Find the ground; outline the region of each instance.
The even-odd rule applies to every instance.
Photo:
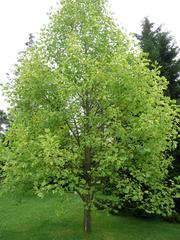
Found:
[[[42,199],[32,196],[26,196],[21,198],[16,196],[6,196],[0,198],[0,239],[3,240],[81,240],[85,239],[92,240],[180,240],[180,224],[173,224],[167,223],[157,220],[140,219],[127,216],[113,216],[101,211],[93,210],[92,214],[93,226],[93,234],[89,237],[85,237],[82,232],[82,222],[83,206],[81,201],[76,194],[70,194],[63,197],[56,195],[49,195]]]

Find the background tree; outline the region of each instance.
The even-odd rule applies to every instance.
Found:
[[[172,37],[168,31],[163,31],[162,26],[155,28],[155,24],[152,22],[147,18],[146,17],[143,21],[142,26],[142,31],[140,35],[138,35],[138,39],[140,40],[141,46],[144,52],[148,53],[148,59],[152,61],[150,62],[154,65],[156,61],[160,67],[160,75],[165,77],[168,81],[168,86],[167,95],[176,100],[179,101],[180,97],[180,80],[179,76],[180,70],[180,66],[179,49],[175,42],[174,38]]]
[[[179,49],[174,39],[168,31],[163,31],[162,26],[155,28],[155,24],[148,19],[149,18],[144,18],[142,25],[142,31],[140,35],[138,35],[138,39],[140,40],[141,46],[144,52],[148,53],[148,58],[153,65],[156,61],[159,67],[160,65],[160,75],[165,77],[168,81],[168,88],[165,93],[173,99],[175,99],[178,105],[180,104],[180,76],[179,78],[180,70],[180,66]],[[170,177],[176,176],[180,176],[180,139],[177,137],[177,147],[173,154],[175,160],[173,163],[173,169],[170,169]],[[177,204],[177,208],[180,208],[180,203]],[[149,67],[151,68],[151,64]]]
[[[7,129],[9,125],[9,122],[7,114],[2,110],[0,110],[0,153],[2,149],[1,150],[3,139],[4,141],[4,136],[5,132]],[[0,181],[1,183],[2,174],[3,176],[3,171],[2,169],[4,164],[2,160],[1,159],[0,157]]]
[[[106,0],[66,0],[62,2],[61,8],[50,16],[51,22],[41,33],[39,40],[35,43],[32,48],[28,48],[16,67],[16,74],[7,91],[12,107],[11,111],[14,121],[6,137],[9,142],[9,148],[4,150],[2,155],[5,162],[5,179],[4,184],[12,190],[18,186],[22,188],[32,188],[40,196],[50,190],[62,192],[67,191],[76,191],[82,199],[84,206],[84,232],[88,234],[91,230],[91,209],[94,202],[94,196],[97,191],[102,191],[106,179],[116,186],[115,193],[129,187],[131,183],[122,181],[119,177],[119,169],[128,168],[131,173],[153,184],[160,184],[167,175],[167,170],[171,163],[171,158],[164,154],[167,150],[172,148],[171,140],[175,138],[176,132],[174,126],[176,112],[170,99],[164,96],[163,92],[167,85],[166,79],[160,77],[156,69],[150,70],[146,67],[147,62],[126,36],[124,36],[109,16],[106,9]],[[168,198],[169,213],[170,215],[174,203]]]

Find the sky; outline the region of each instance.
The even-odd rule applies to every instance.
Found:
[[[29,33],[33,33],[35,36],[40,30],[43,25],[48,23],[48,12],[51,7],[56,7],[58,0],[0,0],[0,83],[4,83],[7,82],[6,73],[10,72],[10,70],[16,62],[19,52],[24,49],[25,44],[28,40]],[[128,0],[109,0],[111,10],[121,27],[127,31],[125,32],[133,32],[140,33],[142,20],[145,16],[149,17],[150,21],[155,22],[157,25],[164,24],[164,30],[169,30],[176,40],[178,45],[180,48],[180,29],[179,25],[180,21],[180,1],[178,0]],[[7,104],[2,94],[2,90],[0,87],[0,109],[7,110]]]

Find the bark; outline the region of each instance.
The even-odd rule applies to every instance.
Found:
[[[90,208],[85,206],[84,211],[84,232],[85,234],[89,234],[91,231],[91,209]]]
[[[87,194],[85,194],[83,198],[84,198],[84,204],[85,202],[84,211],[84,232],[85,234],[89,234],[91,231],[91,198],[92,197],[90,192],[91,186],[91,176],[89,172],[91,168],[91,152],[90,148],[87,147],[85,150],[84,167],[84,178],[86,182],[87,186],[88,189],[86,190],[88,191]]]
[[[84,178],[86,182],[87,186],[87,194],[84,195],[84,204],[85,202],[84,211],[84,232],[85,234],[89,234],[91,231],[91,195],[90,191],[91,187],[91,176],[90,172],[91,168],[91,154],[91,147],[87,146],[85,146],[84,153],[84,161],[83,166],[84,174]],[[90,109],[89,95],[87,91],[86,93],[85,108],[86,117],[87,117],[86,122],[84,127],[85,131],[85,135],[86,133],[88,135],[90,132],[90,126],[88,118],[89,117]]]

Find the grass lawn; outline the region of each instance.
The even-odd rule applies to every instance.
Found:
[[[56,195],[50,195],[42,199],[34,197],[25,197],[20,201],[18,201],[12,197],[0,198],[0,240],[80,240],[84,239],[93,240],[180,240],[180,224],[171,224],[158,221],[138,219],[133,217],[117,216],[113,216],[109,215],[105,212],[97,211],[93,211],[92,215],[93,225],[93,233],[89,238],[85,237],[82,232],[82,219],[83,209],[81,200],[75,195],[67,195],[63,198]]]

